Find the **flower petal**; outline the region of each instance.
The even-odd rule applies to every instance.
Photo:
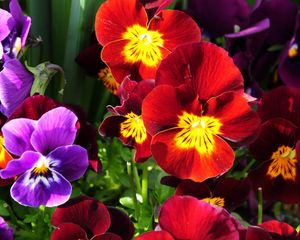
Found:
[[[7,150],[13,154],[19,156],[21,156],[25,151],[34,150],[33,146],[31,145],[30,140],[32,134],[36,126],[36,121],[28,119],[22,118],[18,119],[15,119],[8,122],[2,127],[2,129],[4,140],[4,144]]]
[[[161,63],[157,71],[156,80],[156,85],[167,84],[176,87],[182,84],[190,84],[201,100],[208,100],[209,98],[217,96],[228,91],[236,91],[242,94],[243,92],[243,78],[239,70],[235,65],[225,50],[211,43],[203,42],[199,43],[194,43],[181,46],[177,48],[165,59]]]
[[[29,94],[33,81],[33,76],[29,73],[25,69],[18,59],[10,59],[6,61],[3,66],[3,70],[0,73],[0,100],[1,98],[0,110],[5,116],[9,116],[13,111]]]
[[[102,234],[106,232],[110,225],[110,216],[108,211],[104,204],[97,200],[89,197],[83,196],[79,196],[79,197],[72,199],[65,204],[56,208],[56,209],[52,216],[51,222],[53,226],[58,226],[62,223],[69,222],[74,223],[80,226],[85,229],[91,231],[95,235]]]
[[[263,240],[271,240],[273,239],[270,234],[261,228],[257,226],[249,226],[247,230],[246,237],[247,240],[258,240],[256,239]]]
[[[174,238],[166,231],[150,231],[152,232],[147,232],[142,234],[136,238],[134,239],[137,240],[154,240],[152,239],[161,240],[174,240]]]
[[[173,128],[159,133],[152,137],[151,150],[154,158],[162,169],[173,176],[183,179],[190,179],[197,182],[201,182],[209,178],[225,173],[232,167],[234,159],[234,153],[230,146],[220,138],[216,136],[213,136],[214,146],[214,150],[210,153],[204,153],[200,154],[195,148],[187,149],[179,148],[176,144],[174,139],[181,129],[177,128]]]
[[[0,9],[0,22],[1,26],[0,33],[0,42],[6,38],[9,34],[15,24],[14,19],[13,20],[12,15],[8,12],[2,9]]]
[[[44,157],[39,153],[35,152],[27,151],[18,159],[11,160],[7,165],[5,169],[1,170],[0,173],[1,178],[7,179],[8,178],[14,177],[32,168],[37,161],[42,157]]]
[[[235,143],[242,142],[241,144],[249,143],[254,140],[259,132],[260,124],[260,120],[257,114],[252,110],[247,101],[242,95],[233,92],[229,92],[221,95],[215,98],[210,99],[207,103],[207,112],[204,114],[221,120],[222,125],[220,131],[220,135],[230,141]]]
[[[95,236],[92,238],[90,239],[93,240],[121,240],[123,239],[119,236],[113,233],[106,233],[99,235]]]
[[[72,189],[71,185],[63,176],[58,173],[54,171],[50,171],[44,176],[37,176],[31,171],[27,171],[22,175],[18,178],[11,188],[11,195],[14,200],[20,204],[25,206],[36,207],[43,205],[47,207],[52,207],[60,205],[66,202],[69,198],[71,194]]]
[[[47,155],[47,159],[49,159],[49,164],[51,168],[58,172],[63,176],[69,181],[73,181],[78,179],[82,176],[83,176],[88,166],[88,159],[87,150],[77,145],[68,145],[70,146],[65,146],[59,147],[54,150]]]
[[[296,231],[292,226],[286,223],[277,221],[275,220],[270,220],[261,224],[260,223],[260,227],[272,234],[278,234],[278,235],[288,239],[296,239],[297,232]]]
[[[196,23],[193,19],[182,11],[172,10],[164,10],[152,18],[149,24],[149,30],[156,31],[160,32],[163,36],[164,43],[163,46],[170,51],[172,51],[180,45],[188,43],[196,42],[200,42],[201,38],[201,33],[200,29]]]
[[[51,240],[56,240],[77,239],[88,240],[86,232],[78,225],[73,223],[62,223],[54,230],[51,236]]]
[[[239,240],[239,233],[229,214],[224,209],[212,206],[205,202],[189,196],[174,196],[165,202],[160,211],[159,216],[159,224],[162,229],[171,233],[175,239],[212,240],[210,239],[219,240]]]
[[[77,130],[76,124],[78,119],[74,113],[66,108],[62,107],[58,107],[47,112],[39,119],[37,125],[36,130],[32,133],[31,142],[35,149],[45,155],[56,148],[61,146],[68,145],[72,144],[74,141],[76,136]]]
[[[100,44],[104,46],[108,43],[122,38],[122,34],[126,32],[127,28],[135,24],[139,24],[145,28],[148,20],[146,11],[142,5],[138,0],[129,0],[124,4],[123,0],[108,0],[100,6],[96,15],[95,25],[96,37]]]

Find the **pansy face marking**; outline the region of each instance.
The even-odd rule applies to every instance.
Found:
[[[209,197],[211,198],[207,198],[201,199],[201,200],[206,202],[212,205],[216,205],[222,207],[226,206],[225,205],[225,201],[224,198],[218,197]]]
[[[121,123],[121,126],[120,131],[122,136],[126,138],[130,137],[134,138],[135,142],[140,144],[144,142],[146,140],[147,136],[146,128],[145,127],[142,119],[141,116],[139,116],[132,112],[129,113],[124,116],[128,119]]]
[[[156,67],[162,59],[162,54],[160,49],[163,45],[164,42],[162,38],[162,34],[157,31],[152,31],[145,28],[137,24],[128,27],[126,32],[123,34],[123,38],[130,41],[125,45],[122,53],[124,56],[126,61],[130,63],[136,63],[140,61],[144,64],[149,67]]]
[[[182,129],[175,137],[176,146],[180,148],[186,149],[190,149],[194,148],[201,154],[206,153],[210,154],[214,149],[214,140],[213,135],[221,134],[220,130],[222,123],[216,118],[209,116],[199,116],[185,112],[179,116],[179,121],[177,126]]]
[[[290,147],[286,146],[281,146],[277,149],[278,150],[271,155],[272,162],[268,169],[267,175],[271,177],[271,178],[275,178],[281,175],[284,180],[296,181],[296,168],[297,162],[296,155],[296,151]]]
[[[120,85],[114,78],[109,68],[108,67],[104,67],[106,68],[101,69],[98,74],[98,79],[103,81],[104,86],[108,89],[108,91],[114,94],[116,94],[117,90],[118,89]]]

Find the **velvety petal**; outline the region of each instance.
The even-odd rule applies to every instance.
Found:
[[[25,206],[36,207],[43,205],[47,207],[54,207],[62,204],[66,202],[69,198],[71,194],[72,188],[70,183],[61,175],[57,172],[48,170],[47,174],[44,176],[35,176],[34,170],[26,172],[18,178],[11,188],[11,195],[14,200],[20,204]]]
[[[260,127],[260,120],[258,116],[251,108],[244,97],[239,94],[233,92],[229,92],[221,95],[215,98],[210,99],[207,103],[207,112],[204,114],[207,116],[211,116],[217,119],[219,119],[222,124],[219,135],[234,143],[242,142],[242,144],[248,143],[252,141],[257,137]]]
[[[147,96],[144,100],[142,104],[142,116],[144,124],[148,132],[152,135],[165,129],[171,128],[176,126],[178,122],[178,114],[180,114],[182,110],[181,104],[176,90],[173,86],[163,85],[162,86],[158,86],[153,89]]]
[[[181,11],[173,10],[164,10],[152,18],[149,24],[149,30],[157,31],[163,34],[162,38],[164,41],[163,46],[169,50],[169,51],[173,51],[177,46],[188,43],[196,42],[200,42],[201,38],[201,33],[200,29],[197,24],[193,21],[191,17]]]
[[[125,33],[128,27],[133,25],[138,24],[145,28],[148,20],[146,12],[144,8],[141,3],[137,0],[129,0],[124,4],[123,0],[109,0],[99,6],[101,7],[98,10],[96,15],[95,26],[96,36],[100,44],[104,46],[110,42],[117,40],[122,38],[123,33]]]
[[[263,96],[260,103],[258,108],[258,112],[263,122],[271,118],[281,117],[290,121],[296,125],[296,126],[300,126],[300,113],[298,110],[300,107],[300,90],[296,88],[282,86],[267,92]]]
[[[81,146],[75,145],[68,145],[70,146],[65,146],[59,147],[54,150],[47,155],[47,159],[49,159],[49,163],[51,168],[58,172],[63,176],[69,181],[74,181],[82,177],[87,169],[88,165],[88,155],[86,149],[82,148]]]
[[[89,197],[83,196],[78,197],[70,200],[65,204],[56,208],[56,209],[52,216],[51,222],[53,226],[58,226],[62,223],[69,222],[74,223],[78,225],[87,230],[91,231],[93,235],[103,234],[107,231],[110,225],[110,217],[109,213],[104,204],[97,200]]]
[[[13,112],[10,116],[9,115],[8,121],[12,119],[19,118],[28,118],[33,120],[37,120],[45,113],[49,111],[54,108],[58,107],[59,105],[56,101],[46,96],[40,95],[35,95],[25,99]]]
[[[287,239],[294,239],[296,240],[297,233],[295,229],[293,227],[286,223],[277,221],[275,220],[269,220],[271,221],[263,222],[264,223],[260,224],[260,227],[264,229],[270,233],[271,235],[274,234],[284,237]]]
[[[8,225],[2,217],[0,215],[0,233],[1,239],[6,240],[11,240],[15,239],[13,237],[13,229],[8,226]]]
[[[246,237],[247,240],[258,240],[256,239],[263,240],[271,240],[273,239],[270,234],[261,228],[256,226],[249,226],[247,230]]]
[[[98,131],[101,136],[110,137],[119,137],[120,135],[120,124],[126,120],[127,119],[123,116],[107,116],[109,117],[105,118],[99,127]]]
[[[0,33],[0,42],[6,38],[9,34],[15,24],[14,20],[9,12],[6,11],[2,9],[0,9],[0,22],[1,26]]]
[[[134,232],[134,227],[132,222],[125,212],[114,207],[108,207],[109,215],[110,213],[111,223],[109,229],[106,231],[109,232],[114,233],[120,236],[124,240],[128,240],[132,239]]]
[[[70,239],[68,240],[77,239],[88,240],[87,234],[86,233],[79,225],[72,223],[62,223],[54,230],[51,236],[51,240],[63,240]]]
[[[39,119],[37,125],[36,130],[32,133],[31,142],[35,149],[41,153],[46,154],[58,147],[66,145],[69,145],[73,143],[75,139],[77,131],[77,127],[76,124],[78,119],[76,115],[71,111],[66,108],[62,107],[58,107],[47,112]]]
[[[175,239],[207,240],[226,240],[230,239],[235,240],[239,240],[239,234],[231,219],[224,209],[212,206],[205,202],[189,196],[174,196],[165,202],[160,211],[159,216],[159,224],[162,229],[171,233]]]
[[[232,167],[234,159],[234,153],[230,146],[220,138],[216,136],[213,136],[214,148],[211,153],[204,153],[200,154],[195,148],[187,149],[179,148],[174,141],[175,136],[180,132],[181,128],[174,128],[160,132],[152,137],[151,150],[154,158],[161,168],[168,173],[182,179],[190,179],[196,182],[201,182],[209,178],[220,175],[228,171]]]
[[[1,98],[0,110],[5,116],[9,116],[13,111],[29,94],[33,81],[33,77],[23,66],[18,59],[10,59],[6,61],[3,66],[3,69],[0,73],[0,100]]]
[[[142,234],[136,238],[134,239],[137,240],[154,240],[152,239],[161,240],[174,240],[174,238],[166,231],[150,231],[152,232],[147,232]]]
[[[4,144],[7,150],[13,154],[19,156],[21,156],[25,151],[34,150],[33,146],[31,145],[30,140],[32,134],[35,129],[36,125],[36,121],[24,118],[19,118],[21,119],[15,119],[8,122],[2,127],[2,131],[4,139]]]
[[[178,195],[187,195],[195,197],[199,199],[208,198],[212,196],[212,192],[210,190],[208,186],[205,182],[200,183],[191,181],[192,180],[184,180],[180,182],[180,184],[176,187],[176,191],[175,194]]]
[[[199,43],[196,43],[184,45],[179,47],[166,58],[162,62],[157,72],[156,81],[156,85],[167,84],[175,86],[179,86],[182,84],[191,84],[193,88],[197,92],[198,96],[201,100],[207,100],[212,97],[217,96],[227,91],[236,91],[242,94],[243,92],[243,78],[239,70],[235,65],[225,50],[211,43],[203,42]]]
[[[93,240],[121,240],[123,239],[119,236],[113,233],[106,233],[99,235],[95,236],[92,238],[90,239]]]
[[[145,141],[141,144],[137,143],[134,144],[134,148],[136,149],[134,156],[134,160],[137,162],[143,162],[147,160],[152,154],[151,153],[150,147],[151,141],[152,140],[151,136],[147,133],[147,137]]]
[[[254,158],[259,161],[265,161],[270,159],[273,153],[277,151],[282,145],[287,146],[294,147],[296,139],[296,131],[297,127],[289,121],[279,118],[274,118],[269,120],[262,124],[260,133],[258,137],[250,146],[250,150]]]
[[[1,170],[0,173],[1,178],[7,179],[8,178],[14,177],[32,168],[39,159],[43,157],[40,153],[28,151],[26,152],[24,152],[24,153],[19,159],[15,159],[9,162],[5,169]]]

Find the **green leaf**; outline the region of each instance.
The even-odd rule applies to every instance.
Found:
[[[128,208],[133,209],[134,209],[134,203],[132,198],[130,197],[121,197],[119,201],[121,204],[122,205]]]
[[[10,215],[6,207],[7,205],[7,203],[5,201],[1,200],[0,201],[0,216],[5,216],[3,217],[8,216]]]

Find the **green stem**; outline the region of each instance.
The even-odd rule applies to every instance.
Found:
[[[134,205],[135,211],[135,218],[138,219],[139,219],[140,211],[136,196],[136,191],[134,182],[133,177],[132,170],[132,166],[131,162],[127,162],[127,174],[128,174],[131,187],[132,193],[132,197]]]
[[[138,193],[141,195],[142,193],[142,188],[140,182],[140,180],[136,164],[133,160],[132,167],[133,165],[133,175],[136,186],[137,192]]]
[[[242,176],[245,176],[253,165],[255,164],[256,160],[254,159],[252,159],[248,165],[244,168],[242,172]]]
[[[148,203],[148,174],[147,163],[144,163],[143,167],[142,178],[142,195],[143,203]]]
[[[262,224],[263,210],[263,196],[262,189],[260,186],[258,189],[258,218],[257,222],[259,224],[257,225]]]

